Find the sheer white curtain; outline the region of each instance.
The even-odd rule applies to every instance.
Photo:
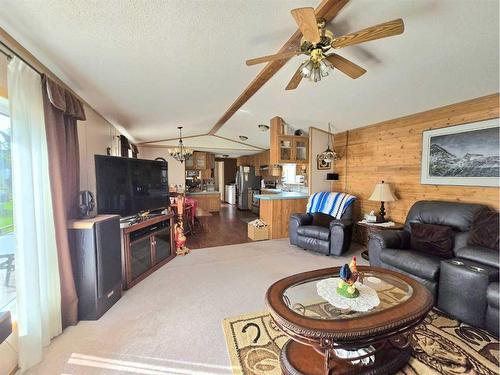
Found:
[[[12,167],[13,189],[14,222],[16,237],[16,263],[17,317],[19,341],[19,366],[22,372],[42,360],[42,348],[49,344],[51,338],[61,333],[61,312],[60,289],[58,263],[49,176],[47,144],[44,118],[41,77],[37,73],[18,58],[13,58],[8,67],[8,83],[10,110],[12,126]]]

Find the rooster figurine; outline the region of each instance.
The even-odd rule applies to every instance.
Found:
[[[337,289],[338,294],[344,297],[351,298],[355,298],[359,296],[359,292],[354,285],[360,276],[360,274],[357,269],[356,261],[356,257],[354,255],[349,265],[347,264],[343,265],[340,269],[339,275],[340,279]]]

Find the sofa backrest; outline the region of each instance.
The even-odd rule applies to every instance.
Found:
[[[464,232],[469,231],[471,225],[474,212],[479,209],[485,207],[485,205],[454,202],[438,201],[417,201],[411,208],[406,218],[405,229],[411,232],[410,222],[416,222],[430,224],[443,225],[450,226],[454,231]]]
[[[411,233],[411,227],[410,223],[414,222],[439,225],[443,225],[451,227],[455,231],[454,246],[454,250],[466,245],[468,235],[471,225],[474,212],[479,209],[485,207],[485,205],[454,202],[438,201],[417,201],[411,208],[407,216],[405,224],[405,229]]]

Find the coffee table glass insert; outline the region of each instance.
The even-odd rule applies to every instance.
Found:
[[[404,281],[400,279],[384,273],[372,272],[364,272],[363,284],[377,291],[378,296],[380,300],[380,304],[367,312],[358,312],[347,309],[343,310],[334,306],[318,295],[316,285],[318,281],[329,278],[338,278],[338,273],[312,279],[292,285],[284,290],[283,295],[283,300],[288,307],[297,314],[313,319],[327,320],[350,319],[362,316],[365,316],[400,305],[409,299],[413,293],[412,287]]]

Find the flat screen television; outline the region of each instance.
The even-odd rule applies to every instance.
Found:
[[[109,156],[95,155],[97,213],[102,214],[117,214],[123,217],[134,215],[140,212],[162,209],[169,205],[168,172],[168,163],[164,161],[157,161]]]

